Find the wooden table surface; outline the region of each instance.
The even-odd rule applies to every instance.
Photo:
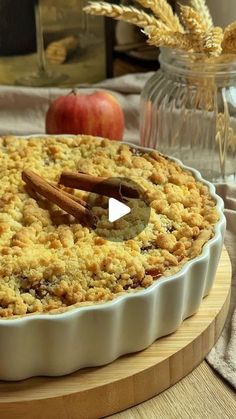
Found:
[[[146,402],[120,413],[110,416],[111,419],[157,419],[190,419],[236,419],[236,398],[235,391],[204,361],[190,374],[175,385],[152,399]]]

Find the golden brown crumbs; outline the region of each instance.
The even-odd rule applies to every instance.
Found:
[[[203,246],[214,235],[214,226],[219,218],[214,201],[205,185],[195,180],[192,174],[155,151],[143,154],[122,143],[85,136],[58,138],[48,137],[24,139],[10,136],[0,138],[0,317],[8,317],[38,312],[60,312],[74,305],[79,306],[112,300],[119,295],[148,287],[162,275],[166,276],[175,273],[190,259],[200,254]],[[50,181],[57,181],[62,170],[84,171],[92,175],[130,178],[146,190],[151,209],[149,225],[134,239],[121,242],[112,242],[100,237],[54,205],[41,198],[38,202],[28,195],[21,177],[22,169],[30,168]],[[103,198],[97,197],[94,202],[97,213],[100,217],[100,230],[109,230],[109,225],[104,217]],[[73,191],[79,198],[86,199],[86,192]],[[124,219],[117,222],[117,228],[124,226]],[[159,275],[152,275],[154,271]]]

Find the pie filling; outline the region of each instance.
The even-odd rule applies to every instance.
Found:
[[[207,186],[195,179],[191,172],[185,170],[176,163],[154,151],[147,153],[138,152],[126,144],[85,136],[58,138],[48,137],[24,139],[11,136],[0,138],[0,317],[8,317],[38,312],[60,312],[72,306],[82,306],[111,300],[121,295],[146,288],[163,277],[174,274],[187,262],[200,254],[203,246],[214,234],[214,227],[219,219],[215,201],[211,197]],[[44,197],[30,194],[22,178],[22,171],[30,169],[47,181],[57,184],[62,171],[81,172],[94,176],[109,177],[123,177],[139,184],[145,191],[145,198],[151,208],[149,223],[143,231],[132,239],[114,242],[107,239],[111,225],[106,217],[107,197],[96,194],[93,197],[93,212],[98,220],[97,232]],[[86,202],[88,192],[63,187],[64,191]],[[118,235],[128,227],[129,218],[121,219],[114,224]],[[139,217],[143,208],[134,202],[133,212]]]

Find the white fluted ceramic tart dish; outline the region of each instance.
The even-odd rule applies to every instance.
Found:
[[[70,373],[81,368],[104,365],[123,355],[144,349],[158,338],[176,331],[183,320],[197,311],[203,298],[209,293],[213,283],[222,248],[226,222],[223,213],[223,201],[216,195],[214,186],[202,179],[200,173],[184,166],[179,161],[163,156],[152,150],[92,137],[61,136],[57,137],[37,136],[31,138],[9,137],[0,139],[0,298],[0,380],[19,380],[38,375],[58,376]],[[115,242],[106,240],[105,233],[110,230],[105,217],[107,197],[94,196],[93,209],[99,221],[97,232],[103,232],[100,236],[42,197],[30,194],[20,176],[23,169],[31,169],[50,182],[57,182],[62,169],[86,172],[94,176],[131,178],[145,190],[151,210],[149,223],[143,231],[132,239]],[[67,190],[78,198],[86,199],[86,192]],[[129,225],[121,219],[117,226],[118,233]],[[139,218],[140,210],[135,203],[132,211]]]

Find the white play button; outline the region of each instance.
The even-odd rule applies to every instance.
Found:
[[[122,242],[134,239],[136,237],[147,227],[150,219],[151,207],[149,204],[149,197],[147,196],[146,189],[142,187],[131,179],[122,177],[118,177],[116,178],[109,178],[96,184],[96,188],[92,189],[87,199],[88,207],[93,211],[96,218],[96,224],[92,227],[95,234],[100,237],[112,242]],[[106,201],[98,195],[103,195],[107,197]],[[108,184],[110,185],[110,189],[108,188]],[[98,208],[101,207],[102,211]],[[117,190],[117,184],[119,187]]]
[[[109,222],[113,222],[118,220],[131,212],[131,210],[128,206],[117,200],[113,198],[110,198],[109,200],[108,215]]]

